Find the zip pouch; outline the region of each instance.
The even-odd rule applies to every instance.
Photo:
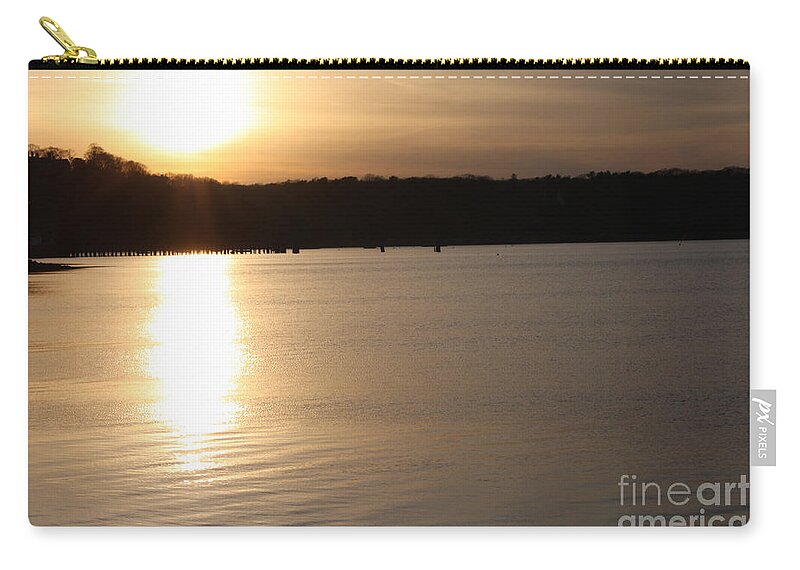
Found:
[[[739,60],[98,60],[92,50],[78,46],[49,18],[42,22],[66,53],[29,63],[29,517],[33,525],[508,525],[741,526],[749,514],[748,274],[749,270],[749,65]]]

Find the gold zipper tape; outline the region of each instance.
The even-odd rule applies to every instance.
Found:
[[[740,59],[699,58],[650,59],[604,58],[568,59],[516,59],[494,58],[418,59],[349,58],[299,59],[275,58],[199,59],[150,58],[126,58],[122,59],[100,59],[94,64],[69,59],[65,60],[44,59],[30,61],[29,69],[80,68],[101,68],[125,70],[132,69],[150,70],[165,69],[281,69],[285,70],[316,69],[452,69],[643,69],[716,69],[743,70],[750,69],[749,62]]]

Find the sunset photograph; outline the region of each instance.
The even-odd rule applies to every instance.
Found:
[[[243,64],[172,67],[103,64],[83,67],[31,65],[28,76],[28,517],[34,526],[668,526],[743,526],[749,518],[750,123],[748,66],[531,68],[509,65],[262,66]],[[721,501],[706,502],[705,484],[729,490]],[[688,491],[686,502],[670,502],[676,485]]]

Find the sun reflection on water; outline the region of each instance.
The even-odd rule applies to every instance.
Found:
[[[232,299],[229,271],[231,258],[220,255],[191,255],[161,258],[159,262],[156,288],[161,302],[154,309],[149,331],[153,346],[148,357],[148,373],[159,381],[153,416],[173,433],[177,443],[176,460],[182,470],[193,471],[219,465],[221,451],[213,445],[215,439],[235,426],[241,406],[234,398],[244,359],[240,338],[241,322]]]

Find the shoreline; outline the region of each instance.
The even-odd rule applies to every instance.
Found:
[[[28,274],[69,271],[79,269],[85,268],[88,266],[74,266],[61,264],[41,262],[29,258],[28,263]]]
[[[528,246],[593,245],[634,244],[692,243],[715,242],[749,241],[750,237],[695,238],[676,238],[633,240],[530,242],[476,243],[425,244],[401,244],[367,245],[314,246],[293,248],[284,248],[277,250],[255,248],[213,249],[200,248],[192,250],[164,250],[124,251],[126,250],[78,254],[29,256],[29,264],[50,265],[55,267],[52,271],[70,270],[96,266],[53,264],[36,260],[60,259],[73,259],[77,260],[104,257],[158,257],[200,254],[245,255],[253,254],[276,255],[289,254],[307,251],[336,250],[348,250],[415,249],[433,249],[437,247],[441,250],[459,248],[486,247],[498,247],[502,248]],[[43,268],[35,271],[29,269],[29,272],[44,272],[49,270]]]

